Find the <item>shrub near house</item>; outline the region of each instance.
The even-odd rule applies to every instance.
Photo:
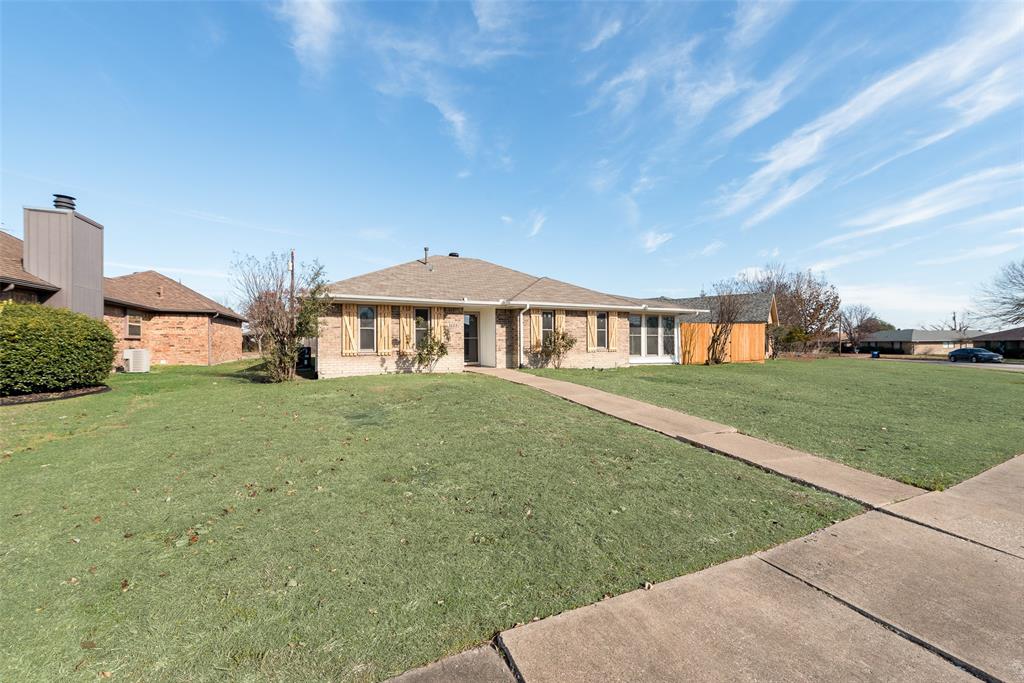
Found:
[[[102,384],[110,373],[114,356],[114,336],[104,323],[82,314],[36,304],[5,303],[0,306],[0,396],[65,390]]]

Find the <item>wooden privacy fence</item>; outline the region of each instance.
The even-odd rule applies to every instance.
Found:
[[[766,323],[737,323],[732,328],[725,362],[754,362],[763,363],[765,359],[766,343]],[[708,357],[708,347],[712,333],[712,323],[685,323],[680,323],[679,335],[680,343],[680,363],[685,364],[705,364]]]

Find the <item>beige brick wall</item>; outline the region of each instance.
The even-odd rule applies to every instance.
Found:
[[[142,335],[136,339],[126,338],[127,329],[125,308],[120,306],[104,305],[104,321],[115,335],[115,366],[122,366],[122,353],[125,349],[138,348],[150,349],[151,364],[194,365],[204,365],[235,360],[241,358],[241,322],[218,319],[213,321],[211,330],[210,315],[200,313],[164,313],[142,312]],[[212,359],[210,352],[212,331]]]
[[[341,304],[333,304],[325,317],[321,318],[320,336],[318,341],[317,362],[318,377],[324,378],[417,371],[412,357],[400,355],[397,350],[399,346],[399,306],[378,306],[378,316],[383,308],[390,309],[392,350],[389,355],[381,356],[372,351],[352,356],[342,356],[342,335]],[[461,372],[464,366],[463,329],[463,308],[445,308],[445,325],[449,332],[448,355],[441,359],[435,367],[435,372]]]
[[[519,321],[518,317],[519,309],[497,309],[495,313],[496,329],[495,333],[496,349],[496,368],[518,368],[518,349],[517,338]]]
[[[562,368],[606,368],[628,366],[628,315],[622,312],[617,312],[613,321],[610,317],[609,334],[615,334],[618,344],[616,352],[603,349],[591,352],[586,351],[587,311],[566,310],[565,331],[576,338],[576,345],[567,355],[562,363]],[[529,367],[543,367],[544,358],[529,351],[531,347],[529,316],[528,311],[524,316],[523,324],[524,348],[524,364]]]

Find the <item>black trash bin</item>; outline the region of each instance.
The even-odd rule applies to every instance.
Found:
[[[875,359],[880,358],[880,352],[878,351],[872,351],[871,354],[871,358]]]

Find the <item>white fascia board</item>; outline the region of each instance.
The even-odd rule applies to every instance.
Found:
[[[413,304],[417,303],[428,304],[440,304],[454,306],[464,306],[468,305],[483,306],[499,306],[504,305],[508,302],[501,301],[458,299],[438,299],[418,297],[381,296],[369,295],[359,295],[337,294],[328,292],[324,296],[329,299],[337,301],[362,302],[366,301],[373,302],[389,302]]]

